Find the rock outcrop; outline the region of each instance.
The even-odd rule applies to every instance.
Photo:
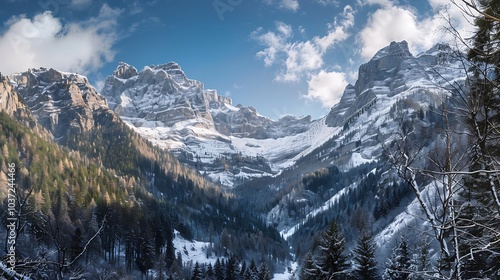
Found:
[[[283,120],[275,121],[258,114],[254,108],[241,106],[232,106],[232,99],[219,95],[216,90],[205,89],[204,84],[198,81],[189,79],[178,64],[173,62],[155,66],[146,67],[138,73],[134,67],[122,62],[120,63],[112,76],[107,77],[105,86],[102,93],[108,98],[111,108],[122,117],[143,119],[142,124],[136,121],[135,125],[140,126],[146,121],[153,121],[165,127],[174,127],[177,123],[190,122],[191,126],[207,129],[226,136],[247,137],[259,139],[278,138],[295,133],[304,132],[311,121],[310,117],[302,118],[287,117]]]
[[[332,127],[346,125],[357,113],[376,101],[377,92],[381,91],[385,91],[388,96],[394,96],[406,90],[418,80],[426,81],[435,80],[438,73],[435,71],[429,71],[430,68],[444,64],[451,64],[459,58],[447,44],[438,44],[429,50],[414,57],[410,52],[406,40],[398,43],[394,42],[377,52],[375,56],[368,62],[359,67],[358,78],[355,85],[348,85],[345,90],[340,102],[332,108],[327,118],[327,124]]]
[[[94,127],[93,117],[96,110],[104,109],[108,109],[107,101],[104,97],[97,93],[95,89],[90,85],[86,77],[76,74],[62,72],[52,69],[40,68],[38,69],[31,69],[26,72],[12,75],[10,78],[16,91],[23,97],[24,101],[40,124],[46,129],[51,132],[55,139],[63,142],[72,135],[88,131]]]

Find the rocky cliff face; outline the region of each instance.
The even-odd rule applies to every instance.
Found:
[[[138,72],[135,67],[122,62],[118,66],[113,75],[108,77],[102,93],[108,98],[111,108],[122,117],[138,119],[157,122],[161,126],[170,127],[183,122],[190,122],[191,126],[207,129],[225,136],[247,137],[261,139],[283,137],[290,134],[305,131],[304,124],[306,125],[310,122],[310,118],[297,119],[289,117],[281,121],[274,121],[258,114],[254,108],[239,105],[234,107],[230,98],[218,94],[216,90],[205,89],[203,83],[188,78],[179,65],[174,62],[156,66],[149,66]],[[139,121],[133,124],[139,127],[144,126]]]
[[[2,78],[0,81],[0,110],[3,110],[10,115],[14,115],[22,112],[26,110],[25,106],[19,98],[10,82],[7,78]]]
[[[360,66],[358,74],[358,78],[355,85],[348,85],[341,100],[337,105],[333,107],[327,118],[327,122],[329,126],[342,126],[348,124],[352,117],[356,115],[360,109],[368,106],[376,100],[378,91],[386,91],[388,97],[395,96],[407,90],[414,85],[421,81],[425,84],[435,80],[440,80],[439,73],[431,69],[443,65],[450,65],[457,61],[457,58],[450,47],[444,44],[439,44],[427,51],[414,57],[410,52],[406,41],[400,42],[393,42],[388,46],[382,49],[367,63]]]
[[[260,115],[253,107],[233,106],[230,98],[218,94],[216,90],[205,89],[204,84],[198,81],[189,79],[178,64],[174,62],[146,67],[139,72],[135,67],[121,62],[112,75],[107,78],[102,93],[109,101],[110,107],[135,130],[161,147],[174,151],[185,162],[212,175],[214,179],[223,181],[229,185],[233,184],[224,178],[250,175],[252,176],[271,175],[276,157],[285,158],[298,154],[296,149],[269,158],[261,157],[269,151],[266,141],[306,133],[313,124],[310,117],[299,118],[288,116],[276,121]],[[302,143],[302,148],[308,147],[309,143]]]
[[[93,115],[94,111],[108,108],[106,99],[98,93],[89,83],[86,77],[76,74],[62,72],[52,69],[38,68],[40,69],[31,69],[26,72],[15,74],[10,77],[14,88],[23,97],[24,101],[40,124],[46,129],[52,133],[56,140],[61,141],[65,141],[69,136],[91,130],[94,126]]]
[[[167,127],[171,127],[177,123],[188,120],[192,120],[196,122],[195,126],[210,129],[214,128],[213,119],[209,112],[210,107],[219,107],[225,103],[230,103],[229,99],[220,96],[214,91],[205,91],[203,83],[193,80],[189,80],[179,66],[175,63],[169,63],[157,66],[145,67],[140,73],[132,66],[125,63],[120,63],[113,75],[108,77],[102,93],[108,98],[111,108],[121,116],[131,118],[140,118],[146,121],[160,122]]]
[[[394,42],[381,50],[367,63],[360,66],[358,79],[355,85],[348,85],[339,103],[335,105],[325,119],[329,128],[333,129],[333,135],[314,150],[304,153],[302,158],[294,165],[296,172],[302,172],[311,166],[329,168],[334,167],[344,172],[370,167],[368,172],[362,176],[378,175],[371,178],[372,194],[365,193],[364,201],[390,204],[383,192],[391,192],[399,179],[386,157],[388,151],[398,137],[403,126],[414,128],[414,133],[407,136],[422,147],[419,156],[414,165],[424,169],[432,165],[427,156],[440,149],[443,139],[436,133],[442,126],[441,106],[455,94],[455,88],[463,87],[466,76],[464,66],[463,55],[454,51],[447,45],[439,44],[425,52],[414,56],[409,51],[405,41],[398,43]],[[307,191],[301,191],[299,187],[284,195],[282,200],[268,214],[268,223],[277,225],[284,237],[292,237],[299,232],[304,224],[311,223],[318,217],[327,217],[334,220],[334,209],[344,212],[344,205],[360,202],[347,199],[350,193],[363,193],[364,183],[360,180],[332,192],[327,186],[313,194]],[[389,242],[401,225],[401,219],[391,226],[390,222],[398,213],[395,211],[380,219],[372,221],[379,227],[388,229],[377,238],[381,242]],[[450,122],[453,131],[461,131],[460,122],[457,118]],[[359,205],[367,213],[373,213],[375,207],[367,205]],[[413,220],[415,216],[406,215],[407,220]],[[400,209],[409,206],[401,202]],[[334,186],[336,182],[329,182],[330,186]]]

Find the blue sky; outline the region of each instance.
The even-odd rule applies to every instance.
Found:
[[[95,86],[99,87],[107,75],[111,74],[120,60],[126,62],[141,70],[144,66],[172,61],[179,63],[189,78],[202,81],[206,86],[232,98],[234,103],[254,107],[262,114],[275,119],[285,114],[312,115],[314,119],[324,116],[340,97],[347,83],[355,83],[359,65],[367,61],[377,50],[393,41],[407,40],[414,55],[431,47],[436,43],[451,38],[438,28],[444,24],[441,15],[446,10],[462,33],[470,29],[457,7],[449,6],[449,0],[421,0],[417,1],[363,0],[348,1],[336,0],[150,0],[143,1],[121,0],[108,1],[86,0],[4,0],[0,12],[0,51],[3,55],[0,61],[0,73],[22,72],[31,67],[51,67],[64,71],[78,72],[87,75]]]

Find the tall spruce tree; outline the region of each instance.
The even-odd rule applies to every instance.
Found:
[[[270,280],[271,278],[271,274],[267,265],[265,261],[263,261],[259,267],[258,274],[258,279],[261,280]]]
[[[215,279],[215,274],[211,263],[209,263],[206,270],[204,279],[207,280],[211,280]]]
[[[300,279],[305,280],[314,280],[318,278],[319,274],[319,270],[314,259],[312,252],[308,252],[305,256],[304,258],[300,276]]]
[[[227,261],[226,265],[225,274],[225,279],[227,280],[234,279],[238,279],[239,272],[238,267],[238,263],[233,254]]]
[[[397,247],[395,247],[392,254],[390,259],[387,260],[385,272],[383,276],[384,279],[393,280],[405,280],[409,279],[412,274],[411,267],[411,262],[410,255],[405,237],[403,236]]]
[[[201,280],[202,278],[202,273],[198,262],[196,262],[192,273],[191,280]]]
[[[214,265],[215,280],[224,280],[224,270],[223,265],[220,260],[218,257]]]
[[[500,138],[500,77],[500,1],[494,0],[472,1],[463,1],[477,11],[475,20],[476,32],[472,39],[472,47],[467,54],[472,66],[469,72],[469,91],[467,95],[468,128],[471,139],[472,149],[471,162],[469,168],[472,174],[465,178],[466,187],[462,195],[463,209],[460,225],[463,229],[460,238],[460,253],[461,259],[458,264],[460,268],[458,277],[469,278],[473,277],[490,278],[500,278],[500,243],[497,236],[500,231],[500,171],[500,146],[498,142]]]
[[[377,271],[377,263],[375,258],[375,254],[376,246],[371,235],[367,231],[363,231],[358,240],[356,248],[353,250],[354,254],[354,267],[353,274],[356,279],[364,280],[368,280],[379,279]]]
[[[332,222],[326,231],[322,234],[318,248],[320,250],[321,254],[319,261],[318,261],[320,269],[318,279],[345,279],[349,273],[349,264],[347,255],[345,253],[345,240],[338,228],[335,222]]]
[[[416,280],[420,280],[431,279],[431,275],[434,274],[430,271],[431,269],[431,256],[433,251],[431,247],[429,239],[427,235],[424,235],[420,242],[420,243],[417,247],[413,262],[415,269],[412,279]]]

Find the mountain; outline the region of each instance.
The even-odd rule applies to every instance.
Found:
[[[457,84],[463,83],[465,76],[463,65],[464,57],[445,44],[438,44],[425,52],[415,55],[410,52],[406,41],[394,42],[377,52],[371,60],[360,66],[356,83],[347,86],[340,100],[325,117],[319,119],[288,117],[275,121],[260,115],[251,107],[233,106],[231,100],[205,88],[201,82],[188,79],[179,65],[173,62],[162,65],[146,67],[140,71],[125,63],[120,63],[113,75],[108,77],[103,92],[114,110],[131,128],[160,147],[174,152],[180,160],[199,170],[214,181],[231,188],[247,211],[259,214],[295,246],[312,246],[309,236],[325,228],[324,221],[339,220],[348,223],[357,216],[364,216],[364,223],[371,222],[375,233],[381,233],[376,242],[388,244],[402,228],[390,223],[407,207],[415,209],[411,191],[394,171],[387,157],[388,150],[399,137],[398,132],[408,126],[413,126],[420,135],[413,140],[422,144],[422,153],[429,153],[441,143],[439,138],[427,136],[442,131],[442,108],[453,93]],[[343,229],[347,235],[356,236],[354,226],[348,226]],[[417,162],[419,166],[429,166],[428,159],[421,158]],[[431,182],[421,179],[424,185]],[[397,221],[401,226],[401,216]]]
[[[199,170],[216,182],[235,188],[234,192],[241,197],[242,204],[266,217],[267,223],[275,225],[287,239],[295,234],[303,224],[343,203],[346,197],[357,190],[362,182],[371,181],[370,197],[362,198],[371,201],[365,210],[375,214],[384,203],[385,212],[403,205],[386,205],[389,193],[408,198],[410,194],[408,189],[394,191],[387,187],[388,181],[396,188],[400,179],[390,169],[385,149],[394,142],[403,123],[412,123],[424,134],[440,125],[439,110],[457,82],[463,81],[465,75],[462,64],[464,58],[445,44],[438,44],[427,51],[414,56],[409,50],[407,42],[394,42],[377,52],[370,61],[360,66],[356,84],[347,86],[340,100],[325,117],[320,119],[285,117],[277,121],[261,116],[251,107],[233,106],[230,99],[221,96],[214,90],[206,90],[201,82],[188,79],[179,65],[173,62],[162,65],[146,67],[140,71],[125,63],[120,63],[113,75],[108,77],[103,92],[114,110],[133,129],[156,145],[174,152],[182,161]],[[322,177],[325,184],[320,188],[314,187],[316,177]],[[337,176],[344,177],[342,184],[332,183]],[[429,150],[437,139],[429,139],[426,144]],[[376,225],[381,229],[388,225],[382,222]]]
[[[206,248],[207,259],[225,257],[228,251],[240,252],[245,243],[245,257],[250,258],[260,256],[270,258],[264,249],[272,251],[281,264],[286,260],[288,248],[275,229],[269,227],[256,217],[240,209],[233,195],[207,180],[197,171],[181,163],[169,153],[156,147],[129,128],[108,106],[108,101],[90,85],[86,77],[53,69],[38,68],[4,78],[0,83],[0,98],[2,110],[0,117],[0,145],[2,152],[0,158],[2,187],[14,171],[16,178],[16,200],[21,201],[16,229],[20,244],[40,243],[36,246],[18,246],[18,252],[29,259],[43,254],[43,261],[23,265],[24,273],[33,274],[35,278],[65,279],[75,270],[79,270],[89,278],[99,278],[105,265],[113,264],[113,271],[119,275],[134,275],[138,277],[156,266],[184,275],[183,269],[190,270],[189,260],[175,259],[185,248],[175,248],[175,234],[185,239],[209,243],[210,249]],[[8,199],[8,189],[1,188],[0,199]],[[88,249],[85,258],[79,258],[90,243],[93,247]],[[85,268],[93,261],[94,271]],[[13,163],[17,168],[7,169]],[[259,246],[250,240],[259,240]],[[2,205],[2,212],[7,213],[6,208]],[[70,277],[84,277],[76,274]]]
[[[284,238],[288,239],[301,254],[313,245],[311,236],[327,227],[325,222],[334,220],[343,225],[343,231],[349,242],[354,242],[357,235],[362,228],[370,225],[374,234],[381,233],[376,239],[381,248],[381,260],[385,258],[385,247],[405,232],[405,226],[416,222],[422,214],[412,192],[395,171],[388,156],[404,131],[411,127],[415,131],[407,138],[413,140],[415,152],[419,148],[419,155],[414,164],[420,168],[431,168],[431,155],[439,155],[435,150],[442,149],[443,119],[443,106],[453,107],[448,100],[463,83],[466,76],[463,66],[464,56],[444,44],[438,44],[426,52],[415,55],[410,53],[407,42],[394,42],[382,49],[368,62],[360,66],[357,83],[347,86],[339,103],[334,106],[324,120],[331,134],[312,149],[304,150],[294,164],[278,176],[251,182],[235,189],[241,198],[241,203],[263,214],[269,224],[276,226]],[[464,130],[457,118],[451,121],[456,132]],[[425,186],[432,183],[428,178],[418,178],[419,184]],[[411,214],[398,216],[406,211]]]
[[[110,107],[137,132],[157,145],[173,152],[183,161],[205,173],[215,181],[231,187],[235,182],[242,178],[267,176],[278,173],[285,167],[292,165],[299,153],[325,138],[329,131],[323,120],[311,121],[310,117],[297,118],[292,116],[286,116],[276,121],[260,115],[254,108],[240,105],[233,107],[231,99],[218,94],[216,90],[205,89],[203,83],[189,79],[178,64],[172,62],[162,65],[146,67],[139,72],[136,68],[125,63],[120,63],[112,76],[107,77],[102,93],[109,101]]]
[[[358,234],[367,229],[375,235],[379,260],[385,260],[394,242],[403,234],[416,241],[426,225],[420,221],[423,214],[414,193],[396,172],[391,156],[401,145],[401,138],[411,143],[404,149],[418,156],[412,162],[417,169],[433,169],[433,156],[440,157],[447,129],[443,112],[456,106],[451,100],[465,80],[464,57],[444,44],[438,44],[426,52],[415,55],[410,52],[406,41],[394,42],[382,49],[368,62],[360,66],[356,84],[347,86],[339,102],[322,119],[288,116],[275,120],[262,116],[252,106],[232,105],[232,100],[204,87],[202,82],[189,79],[178,64],[173,62],[145,67],[140,71],[125,63],[120,63],[112,75],[107,77],[102,93],[98,93],[84,76],[41,67],[0,79],[0,146],[2,150],[0,179],[7,178],[7,162],[15,162],[19,172],[20,195],[26,196],[28,214],[21,219],[29,229],[23,237],[23,243],[41,240],[41,247],[22,247],[20,252],[29,257],[41,254],[58,266],[54,268],[60,278],[69,271],[69,265],[58,261],[71,251],[72,257],[96,233],[98,245],[89,251],[96,272],[85,277],[98,277],[106,272],[105,264],[110,264],[119,275],[156,273],[190,275],[196,260],[216,265],[218,257],[229,267],[238,267],[237,262],[258,260],[284,278],[291,275],[284,266],[297,267],[291,260],[300,259],[309,251],[314,255],[323,230],[334,220],[346,239],[347,248],[353,248]],[[427,175],[414,178],[429,201],[438,196],[432,186],[440,183]],[[458,118],[451,116],[448,121],[454,131],[465,131]],[[81,267],[90,265],[88,260],[76,262]],[[57,223],[61,231],[53,231],[52,222]],[[53,254],[42,253],[44,246]],[[7,192],[2,190],[1,197],[5,199]]]
[[[31,69],[26,72],[13,75],[10,78],[16,91],[23,97],[25,103],[36,116],[38,122],[44,127],[51,132],[56,139],[63,142],[68,141],[71,135],[87,132],[93,128],[94,112],[100,110],[108,109],[106,99],[99,95],[96,91],[89,83],[86,77],[77,74],[61,72],[53,69],[39,68],[41,69]]]
[[[323,118],[312,121],[310,116],[301,118],[286,116],[278,120],[273,120],[261,115],[253,108],[240,105],[233,106],[231,99],[218,94],[216,90],[205,89],[203,83],[188,78],[179,65],[174,62],[161,65],[144,67],[141,71],[125,63],[120,63],[113,74],[107,77],[102,93],[109,101],[111,107],[130,127],[155,144],[172,152],[182,161],[201,171],[214,182],[218,182],[228,187],[238,185],[250,178],[275,176],[287,168],[292,167],[300,160],[307,157],[313,151],[336,135],[361,112],[373,106],[378,98],[395,100],[400,93],[408,91],[410,87],[426,87],[425,83],[432,83],[437,79],[438,73],[432,73],[432,69],[440,65],[455,63],[449,57],[453,51],[446,45],[440,44],[426,52],[415,57],[410,53],[406,42],[393,43],[378,52],[371,61],[361,66],[356,84],[347,87],[340,102]],[[442,80],[458,73],[450,72]],[[383,96],[377,96],[384,91],[388,92]]]

